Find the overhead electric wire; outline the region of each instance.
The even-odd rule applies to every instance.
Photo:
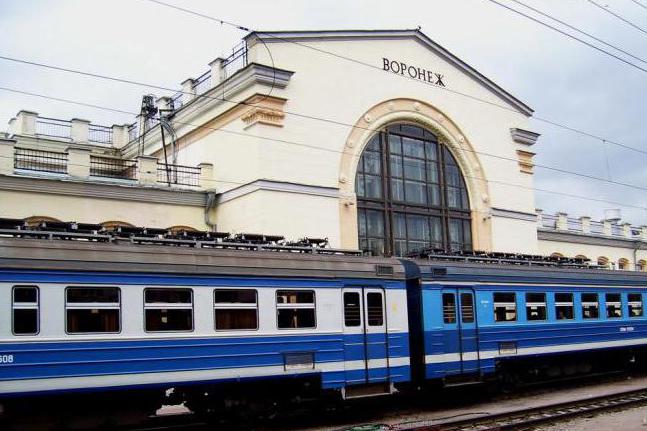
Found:
[[[242,30],[252,32],[285,42],[293,44],[331,56],[384,72],[382,68],[369,63],[320,48],[284,38],[274,34],[251,29],[236,23],[214,17],[158,0],[143,0],[174,9]],[[607,137],[603,137],[587,131],[563,124],[553,120],[534,115],[531,117],[537,121],[552,125],[578,134],[609,143],[610,144],[647,155],[647,151],[616,141]],[[516,109],[462,92],[445,87],[441,87],[424,81],[420,81],[409,76],[397,74],[396,76],[415,81],[420,84],[429,85],[434,88],[462,96],[480,102],[519,114]],[[487,1],[493,1],[501,6],[550,28],[577,40],[581,40],[573,36],[514,9],[499,3],[494,0]],[[613,57],[647,73],[647,70],[636,65],[613,54],[608,53]],[[607,53],[607,52],[587,42],[581,41],[585,44],[597,50]]]
[[[647,9],[647,5],[643,4],[640,1],[636,0],[631,0],[632,2],[641,7],[645,9]]]
[[[529,9],[536,13],[541,15],[552,20],[561,24],[573,30],[609,47],[614,49],[643,63],[647,63],[647,60],[630,53],[623,49],[604,40],[599,38],[592,34],[574,26],[564,21],[554,17],[551,15],[531,6],[518,0],[509,0]]]
[[[631,21],[616,13],[611,10],[607,7],[601,5],[593,0],[585,0],[602,10],[634,28],[647,35],[647,30],[639,26]]]
[[[575,194],[534,187],[530,187],[519,184],[511,183],[503,181],[471,176],[462,173],[463,177],[487,183],[497,184],[559,195],[569,197],[621,206],[631,208],[647,210],[647,207],[624,203],[603,199],[589,197]],[[264,140],[274,141],[280,143],[310,148],[334,153],[343,154],[347,152],[282,139],[270,138],[258,135],[254,135],[244,132],[239,132],[218,128],[184,122],[176,121],[179,124],[191,126],[197,129],[205,129],[223,133]],[[0,87],[0,90],[8,91],[57,101],[111,111],[115,111],[131,115],[136,113],[72,100],[12,89],[7,87]],[[608,183],[615,185],[619,185],[643,191],[647,191],[645,187],[613,181],[602,178],[579,173],[541,165],[535,165],[536,167],[543,168],[596,180]],[[206,179],[211,182],[238,185],[245,185],[249,183],[220,179]],[[502,160],[511,161],[518,163],[518,160],[502,156],[481,153],[481,154],[497,158]],[[468,149],[464,149],[464,151],[479,154],[478,152]],[[78,164],[77,166],[89,167],[88,165]],[[51,147],[41,147],[51,151]],[[70,163],[70,165],[77,165],[77,164]]]

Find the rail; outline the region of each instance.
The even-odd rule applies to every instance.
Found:
[[[232,49],[232,54],[225,59],[222,64],[225,79],[229,77],[239,70],[247,66],[248,62],[248,50],[246,42],[242,41]]]
[[[211,89],[212,85],[212,80],[211,73],[212,72],[208,71],[197,78],[194,84],[194,90],[196,95],[202,94]]]
[[[158,163],[157,168],[157,181],[161,183],[190,186],[198,187],[200,184],[200,178],[201,168],[189,166]]]
[[[22,148],[15,148],[14,155],[14,168],[24,170],[63,174],[67,174],[67,167],[68,157],[67,153],[63,153],[39,150],[35,150]]]
[[[90,176],[108,178],[131,180],[136,180],[137,160],[110,158],[106,157],[90,156]]]
[[[62,120],[44,117],[38,117],[36,121],[36,135],[50,137],[71,139],[71,122],[69,121]]]
[[[89,141],[95,143],[105,144],[112,145],[113,133],[112,127],[97,125],[89,124]]]

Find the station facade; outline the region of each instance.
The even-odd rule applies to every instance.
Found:
[[[156,116],[141,115],[133,124],[102,126],[83,119],[57,120],[22,110],[10,121],[9,132],[0,141],[0,216],[37,222],[52,220],[179,229],[275,234],[288,238],[327,237],[333,247],[361,249],[374,254],[401,255],[424,246],[448,250],[476,250],[588,257],[628,269],[644,269],[646,229],[608,221],[572,220],[563,213],[555,216],[536,213],[533,188],[533,147],[540,135],[528,129],[532,109],[418,30],[386,31],[318,31],[250,33],[228,58],[214,59],[204,75],[183,81],[181,92],[148,98],[147,112],[158,110]]]

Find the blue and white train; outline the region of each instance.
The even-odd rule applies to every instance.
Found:
[[[136,399],[156,406],[169,393],[196,411],[219,411],[252,400],[270,402],[334,394],[347,398],[384,394],[423,386],[426,382],[461,383],[502,379],[513,382],[591,372],[612,365],[622,367],[640,360],[647,349],[647,318],[644,311],[647,276],[634,272],[363,257],[356,256],[138,245],[123,241],[101,242],[0,237],[0,371],[0,402],[7,413],[31,400],[50,400],[76,396],[103,396],[112,402]]]

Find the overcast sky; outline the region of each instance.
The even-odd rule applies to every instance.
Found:
[[[436,0],[302,1],[298,0],[246,1],[167,0],[177,5],[233,21],[253,29],[274,30],[414,28],[418,26],[430,37],[535,109],[536,115],[647,151],[647,74],[582,45],[485,0]],[[228,52],[246,33],[142,0],[0,0],[0,54],[136,80],[179,89],[179,83],[190,76],[195,77],[207,70],[207,62]],[[536,162],[647,188],[647,155],[604,143],[533,120],[532,129],[543,134],[537,147]],[[138,111],[141,95],[152,90],[11,63],[0,59],[0,85],[130,111]],[[647,36],[583,0],[529,0],[525,2],[647,60]],[[535,187],[647,208],[647,192],[537,168]],[[0,91],[0,125],[21,109],[35,110],[44,116],[60,118],[84,118],[100,124],[133,122],[130,116]],[[561,196],[537,190],[536,204],[547,212],[565,211],[574,216],[587,214],[601,219],[605,208],[621,207],[624,219],[635,224],[647,224],[647,210]],[[647,29],[647,10],[630,0],[605,0],[602,4]],[[631,60],[646,69],[647,63]],[[510,0],[498,0],[519,8]],[[647,0],[638,1],[647,6]]]

